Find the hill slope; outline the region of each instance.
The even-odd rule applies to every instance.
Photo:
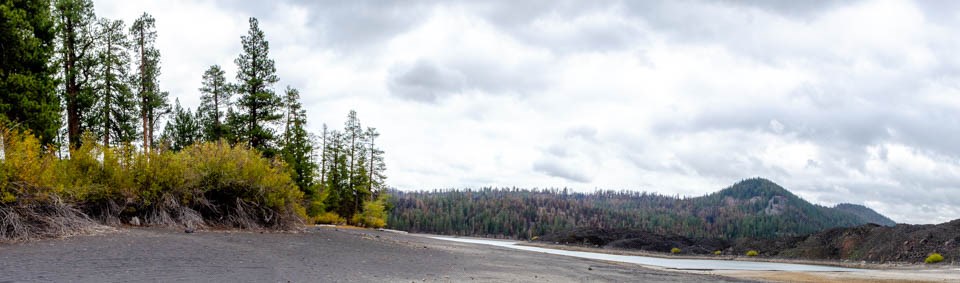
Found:
[[[689,237],[730,239],[743,237],[770,238],[810,234],[827,228],[856,226],[870,222],[850,212],[812,204],[798,197],[771,181],[757,178],[741,181],[728,188],[702,197],[684,198],[625,191],[601,191],[591,194],[571,193],[566,190],[487,189],[422,192],[407,192],[391,191],[392,210],[388,222],[391,228],[414,232],[528,239],[532,237],[564,232],[574,228],[633,229],[663,235],[676,235]]]
[[[851,213],[859,217],[863,220],[869,223],[872,223],[884,226],[895,226],[896,222],[885,216],[880,214],[873,210],[869,208],[862,205],[850,204],[846,203],[842,203],[835,206],[835,209]]]
[[[831,229],[810,235],[804,238],[777,255],[784,257],[838,259],[861,260],[877,262],[897,261],[920,262],[931,253],[940,253],[950,261],[960,260],[960,219],[954,221],[933,225],[913,225],[901,224],[891,227],[870,224],[856,227]]]

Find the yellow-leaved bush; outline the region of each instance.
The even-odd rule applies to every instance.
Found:
[[[51,153],[45,153],[38,140],[30,132],[8,131],[0,131],[0,141],[3,147],[3,157],[0,161],[0,203],[5,204],[17,202],[29,203],[46,201],[51,197],[57,195],[63,188],[56,186],[58,159]]]
[[[43,213],[28,213],[22,209],[54,203],[69,205],[102,222],[113,225],[137,217],[149,224],[198,226],[211,225],[250,228],[261,227],[287,229],[301,226],[306,218],[306,211],[301,204],[304,197],[280,161],[265,159],[256,151],[243,146],[232,146],[223,142],[196,144],[178,152],[155,150],[146,153],[131,145],[108,147],[101,146],[90,136],[85,136],[81,147],[69,151],[69,157],[62,158],[52,150],[46,150],[32,134],[14,130],[0,131],[0,215],[7,219],[25,219],[20,214],[41,215]],[[25,224],[0,222],[0,236],[17,234]]]
[[[262,213],[258,217],[267,226],[279,225],[284,229],[294,224],[301,225],[306,217],[306,211],[301,205],[304,196],[280,162],[272,162],[260,156],[259,152],[240,146],[230,146],[225,143],[204,143],[188,147],[165,161],[173,164],[164,167],[171,171],[183,170],[179,173],[182,179],[177,183],[162,184],[161,187],[171,186],[171,191],[177,193],[181,202],[194,203],[203,214],[212,213],[226,209],[246,213]],[[220,207],[212,208],[204,205],[208,202]],[[247,226],[243,223],[230,223],[236,226]],[[179,174],[174,173],[166,173],[175,176]]]
[[[355,216],[354,223],[358,223],[365,227],[376,228],[381,228],[386,226],[386,222],[387,214],[386,210],[388,196],[386,194],[382,194],[374,201],[368,201],[363,204],[363,212]]]

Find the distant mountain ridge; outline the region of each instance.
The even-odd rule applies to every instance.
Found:
[[[620,229],[634,229],[662,235],[674,235],[703,238],[770,238],[805,235],[836,227],[850,227],[871,223],[890,225],[892,221],[869,208],[853,205],[827,207],[809,203],[773,182],[762,178],[754,178],[741,181],[727,188],[705,196],[685,198],[629,191],[600,191],[588,194],[556,190],[495,189],[409,192],[390,191],[392,211],[387,222],[390,228],[424,233],[529,239],[533,237],[557,233],[577,228]]]
[[[834,210],[835,209],[848,212],[853,214],[859,217],[866,222],[891,227],[896,225],[897,223],[889,218],[865,206],[861,205],[845,203],[841,203],[834,206]]]
[[[741,181],[725,189],[706,196],[692,199],[702,213],[743,219],[739,224],[727,230],[737,230],[730,234],[758,237],[804,235],[835,227],[849,227],[872,223],[888,226],[897,225],[893,221],[869,208],[859,205],[843,204],[836,207],[829,207],[813,204],[797,196],[772,181],[760,177]],[[774,222],[774,225],[749,225],[753,217],[761,219],[760,224]],[[740,213],[745,217],[737,217]]]

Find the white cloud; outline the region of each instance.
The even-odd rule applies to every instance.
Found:
[[[863,203],[902,222],[933,223],[960,217],[960,129],[960,60],[953,55],[960,46],[959,17],[931,4],[900,1],[865,1],[809,4],[804,2],[724,2],[688,1],[601,3],[566,2],[421,2],[405,5],[364,2],[327,3],[289,0],[273,4],[206,1],[103,1],[96,1],[98,15],[131,21],[145,10],[156,16],[163,64],[162,85],[187,106],[195,106],[201,73],[211,64],[221,64],[232,78],[248,16],[258,16],[267,36],[281,81],[278,90],[289,84],[301,90],[312,128],[319,132],[321,122],[339,128],[348,109],[356,109],[365,125],[378,127],[387,157],[391,185],[404,189],[499,186],[641,189],[668,194],[701,195],[753,176],[768,177],[809,200],[827,205],[839,202]]]

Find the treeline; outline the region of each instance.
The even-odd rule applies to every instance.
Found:
[[[35,136],[42,150],[30,153],[39,156],[37,160],[46,160],[51,153],[60,160],[77,159],[77,151],[85,146],[105,149],[96,152],[101,155],[111,148],[142,157],[148,163],[156,156],[186,150],[194,146],[207,147],[215,145],[254,151],[290,177],[303,195],[296,205],[305,207],[310,221],[347,223],[370,226],[383,226],[385,222],[384,197],[385,166],[382,151],[375,144],[378,134],[375,128],[362,128],[355,111],[350,111],[343,130],[328,130],[325,124],[320,135],[308,132],[306,111],[300,101],[300,90],[287,85],[279,95],[275,89],[279,81],[274,62],[269,55],[269,43],[256,18],[249,18],[249,32],[241,37],[242,51],[234,61],[238,70],[232,81],[219,65],[212,65],[204,73],[198,86],[201,104],[194,110],[169,101],[170,94],[159,84],[161,53],[156,46],[156,20],[145,12],[129,25],[118,19],[97,18],[91,0],[12,0],[0,2],[0,112],[0,123],[6,140],[27,140],[19,135],[26,133]],[[0,203],[0,209],[20,205],[22,190],[1,188],[7,194]],[[15,159],[6,148],[10,142],[2,144],[5,160]],[[26,181],[10,179],[1,184],[6,186]]]
[[[631,191],[599,191],[592,193],[572,192],[566,189],[539,189],[493,188],[413,192],[391,191],[391,210],[388,223],[391,228],[414,232],[469,236],[502,237],[525,239],[561,232],[576,228],[621,229],[636,229],[664,235],[676,235],[701,238],[732,238],[749,237],[764,238],[808,234],[830,227],[851,226],[867,223],[855,215],[834,209],[810,204],[773,183],[762,179],[750,179],[713,194],[700,197],[686,198]]]

